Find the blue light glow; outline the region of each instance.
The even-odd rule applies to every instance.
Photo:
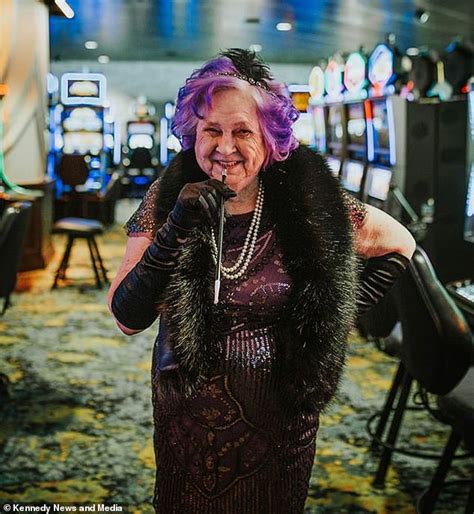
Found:
[[[160,161],[162,165],[166,165],[168,158],[167,142],[168,136],[168,121],[166,117],[162,117],[160,121]]]
[[[120,164],[121,156],[121,135],[120,124],[118,120],[116,119],[114,123],[114,138],[113,161],[115,165],[116,165]]]
[[[389,130],[389,141],[390,163],[393,167],[396,163],[396,139],[394,117],[392,101],[393,99],[389,98],[386,100],[387,104],[387,114]]]

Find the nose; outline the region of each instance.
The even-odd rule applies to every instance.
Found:
[[[219,136],[218,144],[216,149],[221,155],[226,156],[232,154],[235,150],[235,141],[234,137],[232,133],[224,133]]]

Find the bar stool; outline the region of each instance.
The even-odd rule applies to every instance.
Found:
[[[450,481],[445,481],[457,448],[462,440],[469,453],[474,454],[474,369],[472,365],[468,372],[457,386],[448,394],[444,396],[439,396],[437,400],[438,408],[437,415],[443,416],[443,421],[451,425],[452,430],[439,463],[428,488],[424,490],[417,500],[417,513],[424,514],[432,514],[441,491],[444,487],[461,482],[471,484],[464,514],[471,514],[474,510],[474,475],[470,480]]]
[[[58,284],[58,280],[65,280],[66,273],[73,244],[76,239],[86,239],[89,249],[93,269],[95,276],[97,288],[102,290],[102,282],[109,283],[104,265],[96,241],[95,236],[104,233],[104,226],[99,221],[79,218],[69,218],[63,218],[57,221],[53,226],[53,234],[66,234],[68,238],[64,253],[60,264],[56,272],[53,284],[52,289],[56,288]]]
[[[393,393],[393,398],[398,393],[398,399],[391,422],[387,439],[376,441],[383,448],[374,480],[374,486],[383,488],[387,471],[394,451],[409,455],[427,458],[440,459],[440,455],[429,452],[416,451],[397,448],[396,444],[412,383],[416,381],[419,387],[419,397],[427,408],[431,412],[424,399],[428,393],[442,396],[448,394],[465,376],[470,366],[472,351],[472,334],[462,314],[439,281],[426,253],[418,246],[407,271],[397,282],[390,293],[401,324],[402,336],[401,340],[400,365],[397,373],[396,384],[397,393]]]

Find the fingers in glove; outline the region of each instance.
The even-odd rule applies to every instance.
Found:
[[[205,190],[200,194],[198,199],[201,212],[203,217],[208,223],[212,225],[216,225],[218,216],[217,212],[216,203],[211,193]]]
[[[202,192],[204,196],[209,205],[211,214],[214,217],[216,217],[218,213],[220,201],[218,193],[212,188],[207,189],[206,187],[206,190]]]

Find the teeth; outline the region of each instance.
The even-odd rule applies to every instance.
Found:
[[[237,163],[238,165],[238,161],[234,161],[228,162],[218,161],[221,166],[227,167],[231,167],[236,165]]]

